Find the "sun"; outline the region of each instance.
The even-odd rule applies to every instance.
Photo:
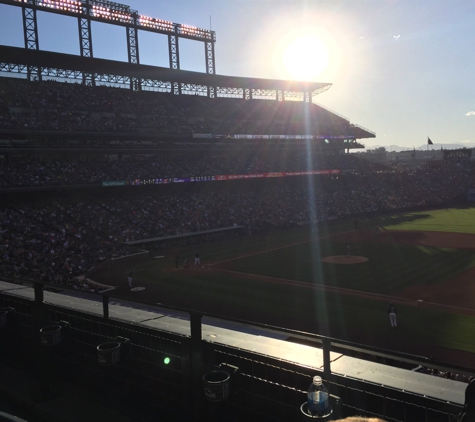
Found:
[[[295,39],[285,47],[282,57],[282,63],[288,73],[289,77],[296,80],[310,81],[314,79],[324,72],[328,65],[329,61],[329,53],[324,43],[317,36],[306,36]]]

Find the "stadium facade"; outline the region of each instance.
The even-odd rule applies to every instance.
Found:
[[[71,420],[76,413],[79,419],[160,420],[288,420],[313,418],[302,410],[310,377],[320,373],[329,387],[333,412],[326,420],[357,414],[374,415],[397,421],[452,421],[463,408],[466,384],[415,371],[423,367],[470,374],[468,370],[419,357],[399,354],[326,337],[245,321],[231,320],[190,310],[122,302],[111,289],[89,296],[60,284],[66,295],[55,292],[59,285],[49,281],[12,276],[0,282],[2,378],[0,382],[5,404],[32,420]],[[8,202],[34,201],[35,197],[24,198],[25,191],[54,196],[59,188],[69,191],[127,185],[161,184],[257,178],[266,179],[294,176],[318,176],[341,173],[341,153],[364,146],[358,140],[375,137],[374,133],[312,102],[314,97],[330,88],[331,84],[282,81],[217,75],[214,52],[215,32],[143,16],[126,5],[105,1],[30,0],[24,1],[0,0],[3,4],[22,8],[25,49],[0,45],[0,71],[8,76],[2,79],[0,146],[6,165],[25,158],[37,164],[55,157],[81,156],[84,162],[102,161],[97,157],[114,156],[119,163],[124,156],[160,156],[165,163],[173,157],[183,160],[187,151],[251,153],[258,149],[291,150],[297,160],[310,149],[332,163],[323,167],[233,174],[223,173],[163,174],[159,172],[123,177],[95,176],[93,182],[65,181],[66,170],[59,171],[61,177],[51,182],[51,167],[41,179],[38,166],[33,166],[34,178],[22,183],[21,174],[30,171],[25,167],[14,177],[2,172],[2,197]],[[80,56],[40,51],[36,15],[41,10],[78,18]],[[126,28],[128,63],[94,58],[91,31],[92,20]],[[170,67],[162,68],[140,64],[138,29],[167,35]],[[204,43],[206,74],[180,70],[179,38],[191,39]],[[207,374],[218,371],[230,376],[213,384]],[[310,346],[288,342],[289,337],[316,345]]]

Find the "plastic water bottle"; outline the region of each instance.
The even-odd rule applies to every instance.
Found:
[[[313,381],[310,385],[307,392],[307,404],[308,412],[312,415],[326,415],[329,411],[329,393],[320,376],[314,376]]]

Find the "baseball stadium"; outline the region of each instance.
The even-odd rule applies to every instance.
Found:
[[[0,401],[0,420],[53,421],[115,420],[122,421],[238,421],[339,420],[355,416],[387,421],[468,421],[475,417],[475,194],[475,166],[470,149],[443,150],[436,159],[415,161],[416,150],[405,164],[366,159],[364,142],[377,137],[374,132],[319,104],[321,94],[331,95],[331,83],[226,76],[216,73],[215,31],[145,16],[125,5],[104,0],[0,0],[1,5],[20,11],[24,48],[0,44]],[[80,55],[40,50],[37,15],[60,14],[77,21]],[[99,23],[126,29],[127,62],[94,57],[91,26]],[[169,67],[140,64],[138,31],[158,34],[167,41]],[[181,70],[180,41],[203,43],[206,72]],[[306,388],[318,374],[327,390],[325,412],[311,412]]]

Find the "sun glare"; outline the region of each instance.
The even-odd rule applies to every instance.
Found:
[[[288,73],[290,78],[297,80],[305,80],[310,81],[316,78],[327,68],[329,60],[329,54],[327,49],[323,42],[318,38],[314,36],[309,36],[296,39],[287,45],[284,51],[282,58],[283,64]]]

